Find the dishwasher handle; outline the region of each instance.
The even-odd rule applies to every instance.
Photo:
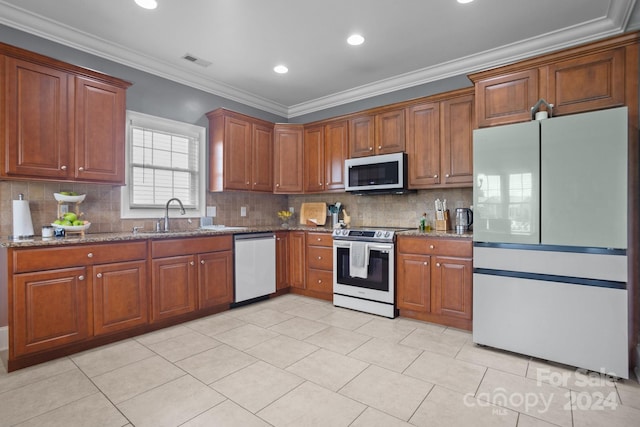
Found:
[[[251,233],[235,234],[234,237],[234,241],[251,240],[275,239],[275,234],[271,232],[259,232],[257,233]]]

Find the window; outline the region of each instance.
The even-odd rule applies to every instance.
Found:
[[[166,202],[175,196],[183,203],[188,216],[195,217],[204,216],[206,176],[205,165],[205,141],[206,131],[203,127],[161,118],[127,110],[126,186],[122,188],[121,217],[126,218],[153,218],[163,216]]]

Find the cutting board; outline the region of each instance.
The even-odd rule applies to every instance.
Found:
[[[302,203],[300,217],[300,224],[307,225],[307,220],[313,219],[316,224],[320,226],[325,225],[327,216],[327,207],[326,203]]]

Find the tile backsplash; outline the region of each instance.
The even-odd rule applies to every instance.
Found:
[[[347,193],[331,193],[312,195],[279,195],[239,192],[207,193],[207,205],[216,207],[217,214],[214,223],[232,226],[267,226],[279,224],[276,212],[293,206],[295,210],[294,222],[298,221],[302,202],[325,202],[330,205],[340,201],[350,216],[352,226],[378,226],[417,227],[420,215],[425,211],[430,221],[434,219],[434,202],[436,198],[447,199],[449,209],[453,212],[456,207],[469,207],[472,199],[472,188],[460,189],[422,190],[406,195],[355,196]],[[55,220],[57,212],[57,203],[53,197],[53,192],[72,191],[87,195],[85,200],[80,206],[85,218],[92,223],[89,233],[117,232],[128,232],[135,226],[142,226],[146,230],[154,230],[157,218],[141,219],[120,219],[120,187],[96,184],[62,183],[27,181],[1,181],[0,186],[0,237],[5,238],[13,233],[12,200],[16,200],[21,192],[29,203],[35,235],[40,235],[41,227]],[[187,218],[182,218],[171,210],[172,229],[191,229],[199,227],[199,218],[192,218],[190,224]],[[240,217],[241,207],[246,207],[247,217]]]

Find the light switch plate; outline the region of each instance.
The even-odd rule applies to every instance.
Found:
[[[207,206],[206,209],[206,216],[209,217],[216,217],[217,213],[217,211],[216,206]]]
[[[242,217],[246,217],[247,215],[247,208],[243,206],[242,208],[241,206],[240,212],[240,216]]]

